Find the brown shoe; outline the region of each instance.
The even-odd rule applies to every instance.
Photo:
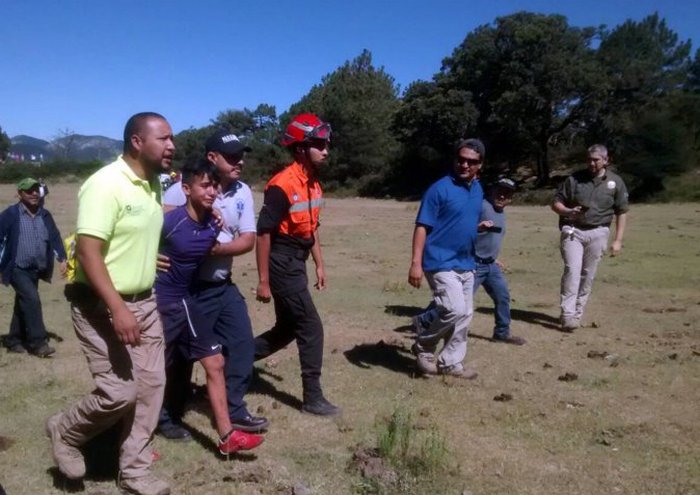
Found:
[[[62,414],[59,413],[52,416],[47,420],[46,427],[46,432],[50,439],[52,446],[52,452],[54,460],[60,471],[67,478],[73,480],[80,479],[85,476],[86,469],[83,456],[79,449],[66,443],[61,436],[58,426]]]
[[[118,487],[124,492],[131,493],[137,495],[170,495],[170,488],[168,483],[158,478],[152,474],[148,474],[143,476],[134,478],[119,478]]]
[[[440,369],[439,372],[441,375],[470,380],[475,379],[479,374],[474,370],[469,368],[465,368],[461,365],[456,365],[446,368]]]

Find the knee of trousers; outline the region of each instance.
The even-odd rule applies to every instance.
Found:
[[[467,311],[467,308],[463,306],[458,308],[449,308],[451,309],[444,308],[438,311],[439,317],[442,322],[447,323],[451,323],[456,324],[471,317],[472,313]]]
[[[114,383],[108,387],[103,387],[99,389],[98,394],[101,398],[102,407],[107,410],[115,411],[132,407],[136,402],[138,394],[138,387],[135,381],[126,381],[124,382]]]

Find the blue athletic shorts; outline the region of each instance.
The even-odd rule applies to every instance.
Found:
[[[159,306],[158,308],[162,321],[166,347],[176,346],[184,357],[189,360],[196,361],[222,352],[222,347],[213,331],[212,325],[204,322],[196,313],[191,311],[191,306],[187,299],[176,302]]]

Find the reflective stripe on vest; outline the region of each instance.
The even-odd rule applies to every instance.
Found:
[[[318,226],[320,211],[324,204],[321,187],[317,181],[309,182],[301,166],[295,162],[271,179],[268,183],[267,187],[275,186],[280,188],[285,194],[290,204],[288,214],[281,221],[278,228],[279,233],[306,239],[311,238]]]

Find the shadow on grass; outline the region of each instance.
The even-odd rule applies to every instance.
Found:
[[[417,315],[425,310],[425,308],[416,306],[400,305],[385,305],[385,313],[401,317],[412,317]]]
[[[52,484],[54,488],[64,493],[78,493],[85,492],[85,486],[83,480],[71,480],[67,478],[61,473],[57,467],[52,467],[47,470],[52,479]],[[4,491],[0,490],[0,495],[4,495]]]
[[[558,330],[560,329],[559,318],[544,313],[533,311],[517,309],[511,309],[511,319],[514,320],[520,321],[534,325],[538,325],[548,329]],[[492,308],[480,307],[475,310],[482,314],[494,315],[494,309]]]
[[[402,346],[380,342],[373,344],[358,344],[353,348],[344,352],[345,357],[354,365],[364,369],[369,369],[373,366],[380,366],[392,371],[405,374],[412,376],[415,374],[415,359]]]
[[[278,390],[270,380],[271,379],[279,382],[284,381],[282,377],[261,368],[256,367],[254,370],[254,377],[248,392],[256,393],[269,396],[281,403],[295,409],[300,410],[302,405],[302,401],[296,397],[284,391]]]

